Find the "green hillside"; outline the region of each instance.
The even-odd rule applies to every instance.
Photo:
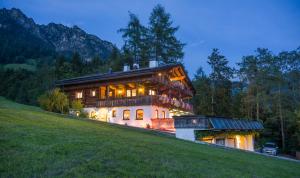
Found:
[[[150,131],[146,131],[87,120],[67,118],[56,114],[44,112],[38,108],[14,103],[0,97],[0,177],[44,177],[48,176],[61,177],[171,177],[291,177],[300,177],[300,164],[295,162],[287,161],[239,151],[221,149],[180,140]]]

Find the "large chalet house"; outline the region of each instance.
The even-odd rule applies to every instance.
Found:
[[[74,78],[58,81],[57,84],[62,90],[68,94],[70,100],[81,100],[84,106],[84,111],[88,113],[90,118],[92,118],[112,123],[123,124],[136,127],[151,128],[158,124],[158,119],[164,119],[169,126],[174,128],[172,121],[167,119],[176,116],[193,114],[193,107],[188,101],[194,96],[195,90],[182,64],[170,64],[159,66],[157,61],[150,61],[148,68],[139,68],[138,64],[134,64],[134,68],[130,70],[130,66],[125,65],[123,71],[119,72],[111,72]]]
[[[148,67],[140,69],[138,64],[134,64],[132,69],[127,65],[125,65],[122,72],[110,72],[102,74],[91,75],[68,79],[57,81],[57,85],[68,95],[70,101],[77,100],[82,101],[84,108],[84,112],[87,112],[90,118],[106,122],[137,127],[166,130],[173,132],[176,131],[176,137],[179,138],[192,141],[199,140],[205,142],[253,151],[254,149],[254,132],[261,130],[263,128],[260,122],[256,121],[230,119],[228,118],[197,116],[193,114],[193,108],[189,101],[195,95],[195,90],[182,64],[173,64],[159,65],[157,61],[150,61]]]

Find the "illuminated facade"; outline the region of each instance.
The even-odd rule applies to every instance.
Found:
[[[189,101],[195,92],[190,80],[181,64],[171,64],[159,66],[156,61],[150,61],[148,68],[140,68],[136,67],[131,70],[129,66],[125,65],[123,71],[119,72],[110,72],[103,74],[98,74],[74,78],[58,81],[57,84],[62,90],[68,94],[70,100],[81,100],[84,105],[84,111],[88,113],[90,118],[96,119],[101,121],[138,127],[159,129],[158,126],[164,126],[163,129],[174,130],[174,123],[169,120],[174,116],[193,114],[193,108]]]

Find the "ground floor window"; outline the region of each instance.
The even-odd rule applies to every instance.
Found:
[[[208,143],[213,143],[213,139],[211,138],[203,138],[202,141]]]
[[[158,118],[159,118],[159,114],[157,108],[155,111],[155,117]]]
[[[143,120],[143,117],[144,113],[143,109],[137,109],[136,112],[136,120]]]
[[[112,117],[116,117],[116,110],[113,110],[112,113]]]
[[[165,119],[166,118],[166,114],[165,111],[162,111],[162,118]]]
[[[221,145],[225,145],[225,139],[223,138],[219,138],[217,139],[216,140],[216,144]]]
[[[123,120],[129,120],[130,118],[130,110],[124,110],[123,113]]]

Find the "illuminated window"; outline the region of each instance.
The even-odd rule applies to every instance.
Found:
[[[155,110],[155,117],[158,118],[159,118],[159,115],[158,110]]]
[[[109,97],[112,97],[113,96],[113,92],[111,90],[109,93]]]
[[[143,120],[143,116],[144,112],[142,109],[137,109],[136,112],[136,120]]]
[[[80,99],[83,97],[83,92],[76,92],[75,97],[75,98]]]
[[[138,91],[139,95],[144,95],[144,88],[139,88]]]
[[[123,113],[123,120],[129,120],[130,118],[130,110],[124,110]]]
[[[106,97],[106,91],[107,93],[106,87],[100,87],[100,99],[105,99]]]
[[[165,120],[166,116],[165,111],[162,111],[162,118],[164,118]]]
[[[124,90],[121,89],[117,90],[117,95],[118,97],[122,97],[123,95],[123,91]]]
[[[132,89],[131,93],[132,92],[131,94],[133,98],[134,97],[135,97],[137,93],[137,90],[136,89]]]
[[[96,95],[96,91],[94,90],[91,91],[91,96],[95,97]]]
[[[149,95],[155,95],[155,91],[150,89],[149,91]]]
[[[116,110],[113,110],[112,113],[112,117],[116,117]]]
[[[126,95],[127,97],[131,97],[131,90],[126,90]]]

